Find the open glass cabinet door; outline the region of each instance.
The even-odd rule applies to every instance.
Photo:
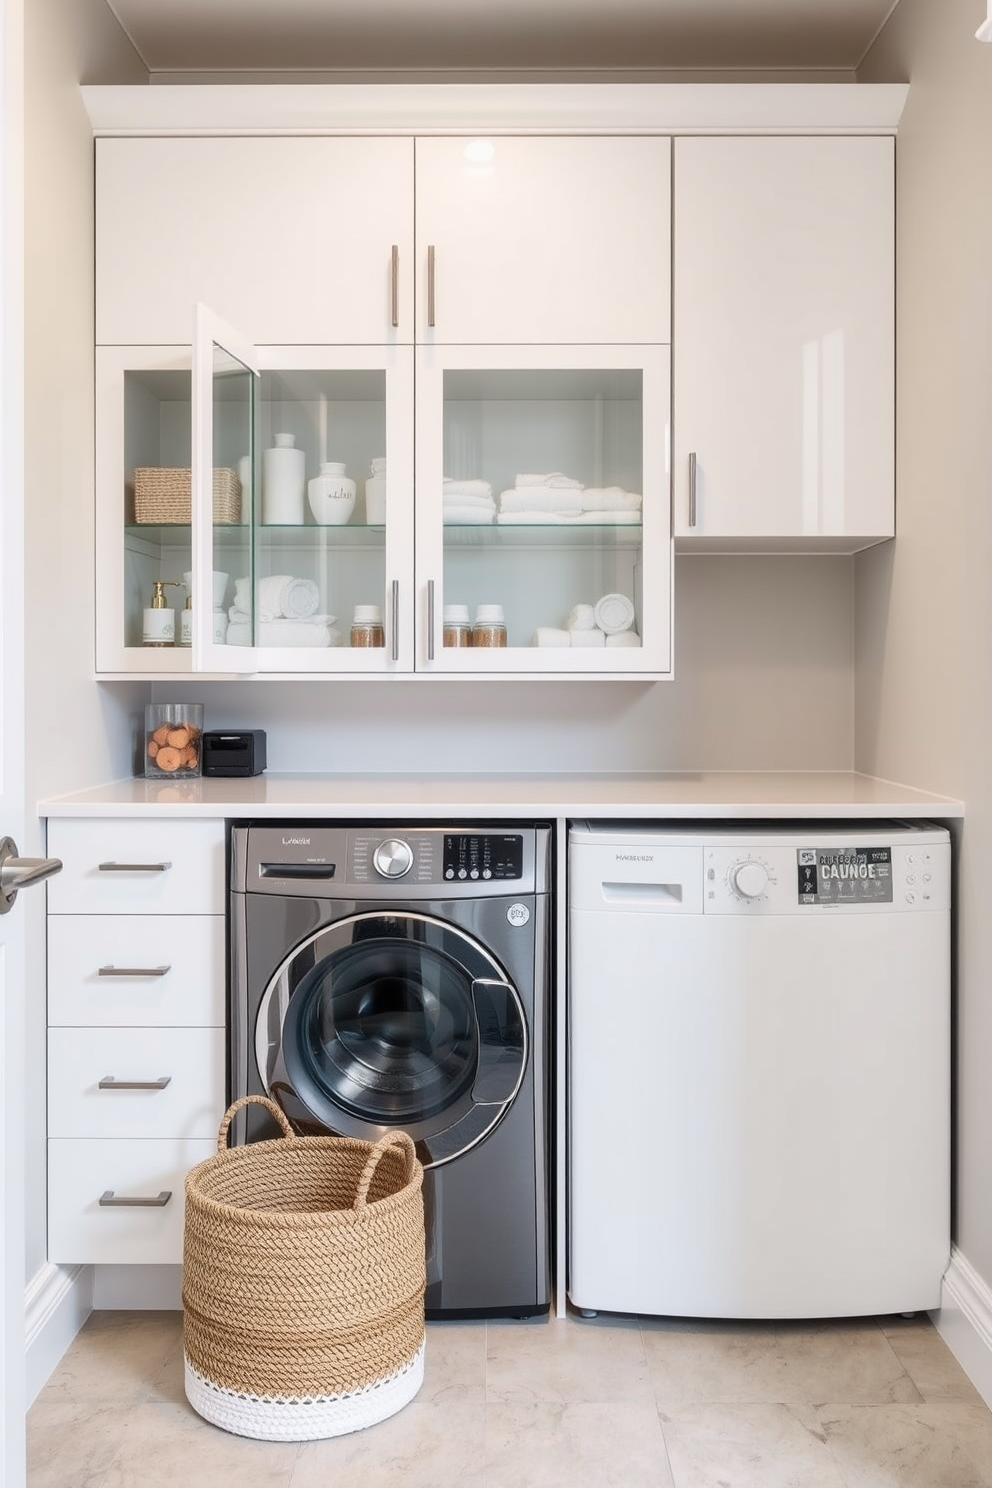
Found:
[[[193,669],[200,672],[255,673],[258,669],[254,596],[255,438],[259,375],[255,348],[204,305],[196,305],[194,313],[192,384],[192,581],[191,585]]]

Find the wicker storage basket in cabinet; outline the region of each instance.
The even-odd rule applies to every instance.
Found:
[[[184,468],[136,467],[133,479],[135,522],[139,524],[189,524],[191,520],[191,470]],[[241,483],[234,469],[216,466],[213,471],[213,521],[219,524],[237,524],[241,517]]]
[[[398,1411],[416,1395],[423,1380],[425,1260],[422,1168],[408,1134],[392,1131],[376,1143],[334,1136],[297,1137],[280,1109],[264,1097],[250,1096],[233,1103],[220,1124],[217,1155],[193,1167],[186,1180],[183,1291],[186,1398],[202,1417],[235,1434],[267,1440],[307,1440],[338,1435],[372,1425]],[[236,1110],[251,1101],[267,1106],[286,1136],[226,1150],[227,1131]]]

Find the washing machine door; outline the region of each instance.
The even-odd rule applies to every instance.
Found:
[[[483,1140],[499,1122],[520,1088],[527,1061],[527,1029],[521,999],[497,962],[476,939],[454,926],[423,913],[378,911],[352,914],[312,934],[279,968],[262,998],[255,1032],[256,1060],[263,1083],[301,1131],[328,1131],[374,1139],[390,1127],[401,1127],[413,1137],[426,1166],[439,1166]]]

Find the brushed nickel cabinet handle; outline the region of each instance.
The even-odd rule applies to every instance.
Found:
[[[164,1090],[171,1082],[171,1077],[167,1075],[156,1080],[135,1080],[119,1079],[111,1075],[99,1079],[98,1090]]]
[[[391,642],[392,660],[397,663],[399,654],[399,581],[394,579],[391,585]]]
[[[98,1201],[100,1207],[164,1207],[170,1200],[172,1196],[172,1191],[160,1191],[156,1197],[146,1196],[129,1196],[117,1195],[111,1189],[103,1193]]]
[[[172,868],[172,863],[168,861],[145,863],[120,863],[112,861],[102,862],[98,865],[98,871],[127,873],[136,872],[164,872]]]
[[[101,966],[96,974],[100,977],[123,977],[127,978],[142,977],[162,977],[172,970],[170,963],[156,967],[118,967],[111,965]]]
[[[393,244],[391,254],[391,324],[393,328],[397,328],[399,323],[398,314],[398,289],[399,255],[398,245]]]
[[[434,328],[436,323],[435,308],[435,292],[436,258],[435,245],[429,245],[428,253],[428,326]]]
[[[428,583],[428,625],[427,648],[428,661],[434,661],[435,601],[435,584],[432,578]]]
[[[697,494],[697,455],[692,451],[689,455],[689,507],[688,524],[691,528],[696,526]]]

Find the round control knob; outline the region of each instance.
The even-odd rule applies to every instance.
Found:
[[[755,898],[763,892],[768,882],[768,872],[762,864],[752,861],[747,861],[734,866],[731,873],[731,879],[734,889],[745,898]]]
[[[373,864],[376,871],[383,877],[393,879],[401,877],[409,871],[414,861],[414,855],[409,845],[401,839],[388,839],[377,846],[373,855]]]

